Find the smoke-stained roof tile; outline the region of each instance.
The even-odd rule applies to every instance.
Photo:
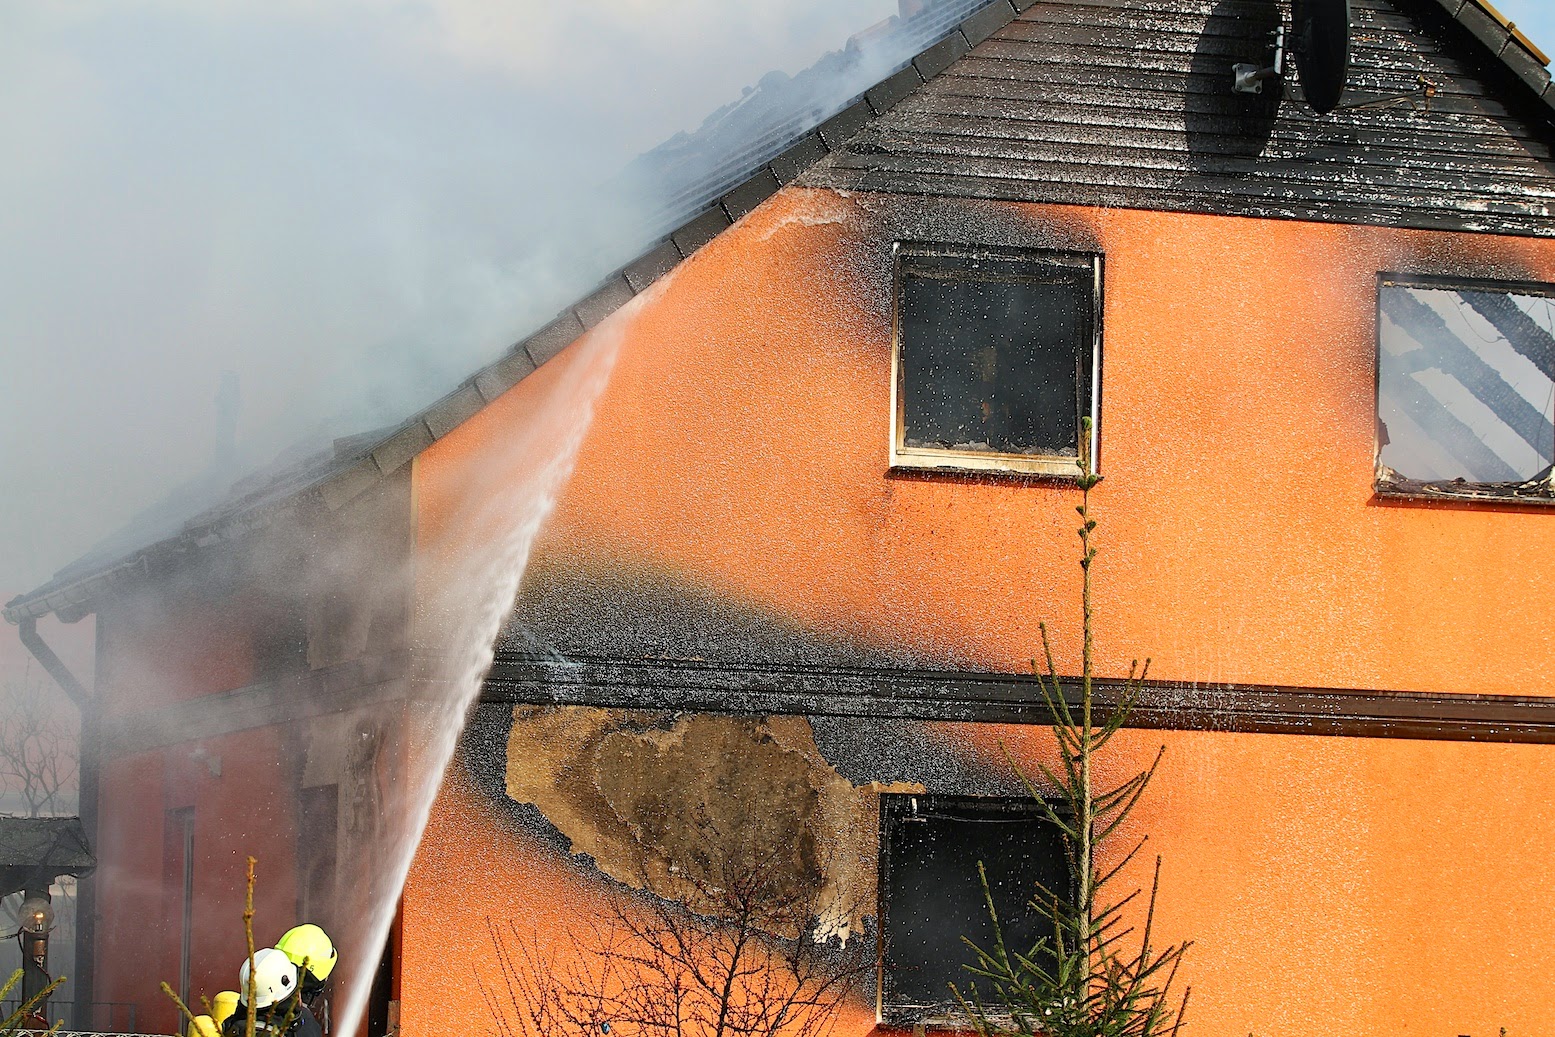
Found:
[[[590,294],[575,305],[574,310],[585,329],[595,327],[631,299],[635,293],[632,287],[622,275],[617,274],[598,287]]]
[[[1535,90],[1542,97],[1552,81],[1549,69],[1545,66],[1537,64],[1531,57],[1520,57],[1514,61],[1509,59],[1509,64],[1521,80],[1531,89]]]
[[[416,420],[407,425],[377,447],[371,456],[383,474],[392,474],[433,442],[434,438],[424,421]]]
[[[748,180],[727,193],[720,202],[732,221],[737,221],[779,190],[780,185],[776,176],[771,169],[764,167]]]
[[[1456,14],[1457,20],[1494,52],[1499,55],[1513,37],[1505,25],[1474,4],[1463,4]]]
[[[440,439],[479,411],[486,402],[481,391],[476,384],[470,383],[464,385],[435,404],[425,412],[423,418],[433,437]],[[508,353],[508,357],[520,356],[528,363],[527,353]],[[514,383],[524,375],[519,374]],[[528,369],[534,370],[531,362]]]
[[[666,240],[624,268],[623,275],[634,291],[641,292],[675,267],[682,259],[681,253],[672,241]]]
[[[691,220],[672,234],[671,238],[682,255],[688,257],[731,224],[729,217],[721,206],[714,206]]]
[[[923,84],[924,79],[912,65],[908,65],[865,93],[865,98],[873,112],[878,115],[887,111]]]
[[[817,130],[829,148],[834,150],[853,136],[869,122],[873,113],[867,101],[861,100],[839,112],[820,126]]]
[[[366,457],[346,468],[333,474],[318,487],[321,500],[330,511],[337,510],[378,483],[383,474],[371,457]]]
[[[804,137],[796,144],[772,160],[769,166],[781,185],[787,185],[812,164],[825,156],[828,150],[824,141],[818,132],[814,132]]]
[[[970,46],[974,47],[988,38],[1011,21],[1017,13],[1010,0],[996,0],[966,19],[958,27]]]
[[[536,369],[536,365],[524,345],[520,344],[503,357],[480,372],[474,380],[474,386],[486,402],[493,401]]]
[[[541,365],[559,353],[579,337],[585,329],[577,314],[570,309],[526,340],[525,347],[535,366]]]
[[[971,50],[967,41],[958,30],[916,56],[913,61],[913,66],[925,81],[934,78]]]

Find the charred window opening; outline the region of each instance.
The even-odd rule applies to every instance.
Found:
[[[897,466],[1007,471],[1075,476],[1082,417],[1092,418],[1091,458],[1096,458],[1099,410],[1101,258],[1095,255],[1039,251],[962,250],[900,243],[896,253],[896,337],[891,464]]]
[[[950,983],[965,993],[974,977],[964,967],[976,961],[963,936],[986,948],[992,946],[993,932],[977,866],[982,861],[1008,946],[1025,953],[1054,932],[1051,916],[1030,907],[1039,886],[1068,897],[1071,886],[1061,834],[1032,799],[887,794],[881,797],[880,929],[881,935],[879,1015],[888,1024],[952,1020],[957,1013]]]
[[[1379,492],[1484,498],[1551,498],[1551,464],[1555,457],[1555,286],[1444,281],[1440,279],[1383,277],[1379,290],[1378,337],[1378,422],[1377,483]]]

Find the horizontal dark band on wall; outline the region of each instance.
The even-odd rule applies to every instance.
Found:
[[[484,685],[482,702],[572,705],[746,714],[796,714],[1047,725],[1052,720],[1035,676],[1014,674],[809,667],[736,666],[689,661],[545,660],[499,655]],[[1130,727],[1156,729],[1555,744],[1555,698],[1149,681],[1130,719]],[[1096,698],[1104,704],[1116,702],[1123,682],[1099,679]],[[1078,681],[1061,679],[1067,699],[1078,702]]]
[[[122,756],[274,725],[310,720],[328,714],[406,698],[412,683],[408,680],[409,654],[402,652],[357,660],[272,681],[199,697],[132,714],[104,717],[101,722],[102,751],[105,756]]]

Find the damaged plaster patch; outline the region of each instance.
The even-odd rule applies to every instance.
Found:
[[[785,892],[816,903],[822,931],[841,937],[860,930],[873,905],[877,844],[877,785],[855,786],[828,764],[817,748],[807,720],[801,717],[756,718],[595,709],[517,706],[508,738],[506,788],[513,801],[533,804],[570,842],[574,855],[587,855],[605,876],[632,888],[654,892],[721,883],[731,874],[761,868]]]

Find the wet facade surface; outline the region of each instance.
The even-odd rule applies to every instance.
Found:
[[[1052,750],[1029,674],[1042,620],[1052,628],[1061,673],[1078,666],[1078,572],[1071,525],[1078,492],[1060,480],[895,471],[888,465],[893,241],[932,241],[1105,255],[1106,263],[1098,582],[1100,671],[1110,679],[1149,656],[1160,730],[1128,732],[1120,773],[1164,743],[1167,761],[1136,828],[1163,857],[1164,938],[1193,940],[1194,1024],[1211,1029],[1374,1029],[1399,1020],[1457,1019],[1463,1031],[1541,1018],[1526,992],[1545,981],[1505,956],[1494,974],[1459,967],[1488,946],[1538,941],[1515,920],[1545,895],[1519,850],[1495,856],[1496,830],[1515,816],[1542,832],[1552,819],[1538,800],[1545,749],[1504,724],[1452,728],[1443,718],[1471,692],[1527,721],[1542,702],[1546,590],[1524,570],[1550,542],[1542,511],[1393,504],[1374,492],[1378,270],[1537,281],[1551,276],[1555,253],[1538,239],[811,190],[782,193],[674,275],[661,294],[620,326],[620,352],[572,476],[533,555],[480,707],[406,893],[406,925],[454,909],[470,966],[460,997],[479,998],[499,945],[484,925],[516,926],[559,954],[622,894],[663,898],[662,877],[733,851],[698,829],[697,815],[795,820],[792,875],[814,874],[810,860],[862,862],[836,889],[879,892],[882,799],[894,795],[1016,797],[1021,789],[1004,751],[1026,770]],[[455,434],[417,463],[422,546],[437,545],[453,512],[441,487],[501,476]],[[888,1011],[877,972],[851,992],[837,1032],[872,1032]],[[451,906],[439,892],[465,857],[514,875]],[[472,445],[522,417],[541,387],[521,388],[471,422]],[[1350,703],[1341,690],[1395,706],[1347,729],[1320,721],[1316,701]],[[968,709],[959,681],[1007,682],[1005,724]],[[1309,693],[1305,718],[1279,696],[1262,701],[1263,734],[1226,730],[1257,695]],[[403,957],[407,1011],[433,958],[410,942]],[[878,900],[858,913],[865,940],[880,937]],[[1413,951],[1423,937],[1441,951],[1423,971]],[[1439,896],[1457,905],[1451,923],[1435,914]],[[1234,260],[1248,248],[1266,258],[1251,268]]]

